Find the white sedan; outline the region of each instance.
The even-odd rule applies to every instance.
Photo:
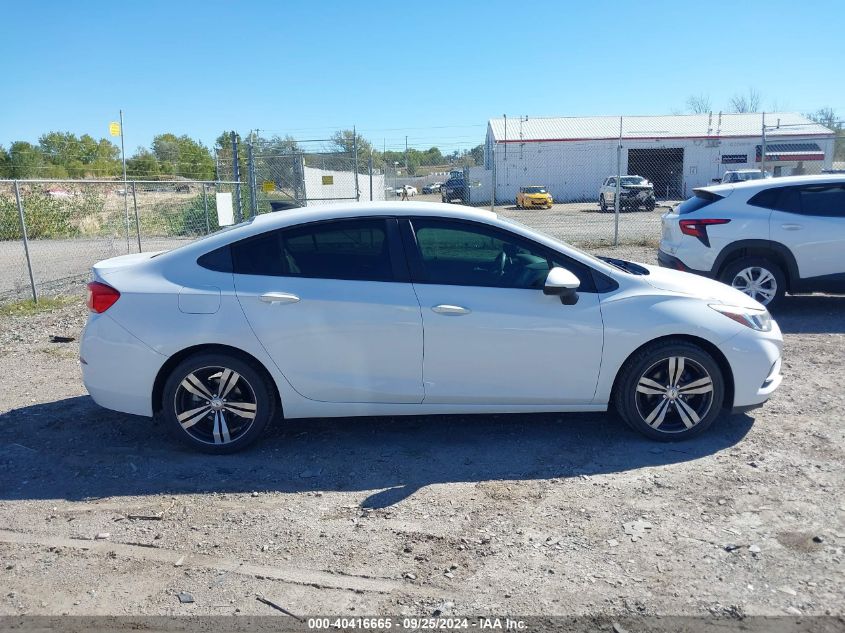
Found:
[[[306,209],[263,215],[169,252],[126,255],[95,264],[89,291],[90,316],[80,345],[84,385],[102,407],[144,416],[159,414],[175,435],[198,449],[219,453],[237,451],[255,440],[272,420],[313,417],[518,412],[617,411],[632,427],[655,439],[681,439],[703,432],[723,411],[751,409],[764,403],[780,383],[782,336],[766,309],[740,291],[695,275],[612,259],[600,259],[487,211],[430,203],[369,203]]]

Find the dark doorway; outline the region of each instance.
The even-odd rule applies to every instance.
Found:
[[[684,152],[683,148],[656,148],[652,149],[628,149],[628,174],[643,176],[653,183],[656,197],[660,199],[679,199],[683,197],[683,164]]]

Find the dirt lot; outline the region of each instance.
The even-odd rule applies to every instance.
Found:
[[[719,421],[704,438],[685,443],[656,445],[637,436],[612,416],[580,414],[294,421],[276,426],[252,451],[219,459],[176,447],[151,420],[101,410],[84,394],[77,361],[78,337],[86,315],[80,303],[28,317],[0,315],[0,614],[273,614],[254,597],[259,593],[296,614],[611,614],[842,614],[845,609],[843,450],[844,446],[845,297],[794,297],[777,316],[786,334],[784,385],[765,409]],[[190,592],[195,602],[180,604],[178,593]],[[51,342],[50,336],[75,337],[72,342]]]

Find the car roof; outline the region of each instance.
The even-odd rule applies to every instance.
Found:
[[[498,227],[532,239],[551,248],[560,248],[560,243],[550,236],[536,232],[529,227],[500,218],[497,214],[487,210],[467,206],[432,202],[389,201],[343,203],[284,210],[262,214],[229,230],[223,230],[192,242],[170,251],[162,252],[161,264],[166,266],[168,261],[191,259],[225,245],[271,230],[307,223],[338,219],[366,217],[426,217],[469,220]],[[568,246],[569,256],[586,264],[595,267],[612,276],[617,271],[610,266]]]
[[[818,175],[789,176],[743,181],[734,183],[720,184],[701,187],[696,188],[696,190],[705,190],[709,192],[718,193],[726,191],[735,191],[763,189],[771,187],[807,184],[845,183],[845,175],[827,174],[820,174]]]

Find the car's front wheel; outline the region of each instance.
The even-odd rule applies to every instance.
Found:
[[[181,441],[201,451],[220,454],[236,452],[246,447],[259,437],[275,414],[276,404],[273,388],[268,377],[238,356],[221,352],[207,352],[194,355],[182,361],[171,372],[164,385],[162,403],[162,416],[171,433]]]
[[[608,208],[603,194],[601,194],[599,200],[599,204],[601,212],[607,212]]]
[[[776,306],[784,298],[786,287],[786,279],[781,267],[765,258],[759,257],[745,257],[730,263],[725,268],[720,276],[721,281],[741,291],[766,307]]]
[[[719,415],[723,406],[725,387],[724,378],[718,364],[709,353],[698,346],[682,340],[666,340],[646,347],[634,354],[622,369],[615,386],[614,403],[619,414],[634,429],[653,439],[669,441],[686,439],[704,432]]]

